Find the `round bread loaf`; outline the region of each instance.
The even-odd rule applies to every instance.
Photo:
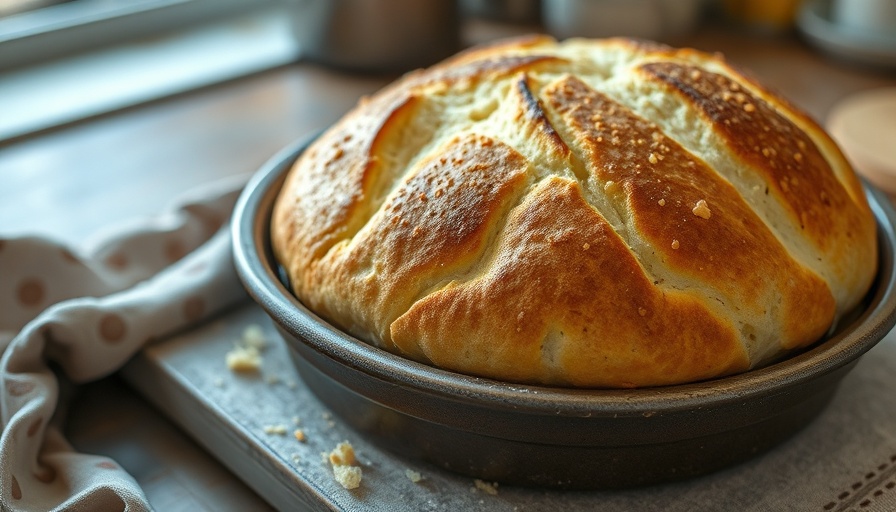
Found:
[[[429,69],[413,72],[365,100],[316,140],[296,162],[277,200],[271,224],[274,255],[286,270],[296,295],[307,307],[345,331],[389,351],[448,370],[506,381],[580,387],[635,387],[691,382],[748,370],[822,338],[842,316],[860,302],[875,276],[877,261],[875,222],[858,179],[832,140],[809,117],[715,55],[625,39],[564,41],[538,36],[473,49]]]

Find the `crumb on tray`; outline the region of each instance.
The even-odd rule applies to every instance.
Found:
[[[287,427],[284,425],[268,425],[263,427],[263,431],[267,434],[272,435],[285,435],[287,432]]]
[[[262,327],[257,324],[249,324],[244,330],[242,334],[242,341],[245,346],[255,348],[260,351],[264,350],[267,345],[267,340]]]
[[[492,495],[497,495],[498,493],[497,487],[499,486],[497,482],[492,483],[486,482],[480,479],[475,479],[474,481],[475,489],[479,490],[487,494]]]
[[[252,373],[257,372],[261,369],[262,361],[261,352],[267,347],[267,341],[264,332],[261,326],[257,324],[250,324],[245,328],[239,341],[232,350],[227,353],[225,357],[226,363],[229,369],[234,372],[243,373]]]
[[[334,450],[329,453],[329,462],[333,465],[354,465],[356,462],[353,446],[347,441],[338,444]]]
[[[334,477],[339,484],[346,489],[354,489],[360,486],[362,478],[362,469],[357,464],[353,446],[347,441],[338,444],[335,449],[328,454],[324,453],[325,461],[329,462],[332,466]]]
[[[333,466],[334,477],[340,485],[346,489],[354,489],[359,487],[363,476],[361,468],[356,466],[336,465],[338,466]]]
[[[242,373],[249,373],[256,372],[260,369],[262,361],[261,356],[257,349],[237,345],[231,351],[226,354],[226,364],[231,371]]]
[[[423,476],[419,472],[409,469],[405,469],[405,475],[410,481],[414,483],[418,483],[423,480]]]

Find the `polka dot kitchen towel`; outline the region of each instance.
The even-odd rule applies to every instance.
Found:
[[[0,509],[12,511],[77,510],[149,510],[149,504],[135,480],[109,458],[76,453],[63,437],[55,413],[59,399],[59,382],[54,371],[61,371],[75,384],[105,377],[120,367],[147,342],[186,327],[246,297],[233,269],[227,221],[246,177],[220,182],[181,199],[175,208],[156,218],[118,227],[78,250],[41,238],[0,239],[0,415]]]

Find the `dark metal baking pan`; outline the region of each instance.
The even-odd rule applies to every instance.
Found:
[[[296,367],[310,389],[343,420],[374,441],[393,450],[466,475],[507,484],[576,488],[615,488],[645,485],[701,475],[743,461],[786,440],[816,417],[831,400],[842,378],[853,368],[859,357],[881,340],[896,322],[894,210],[884,195],[868,186],[867,195],[878,223],[879,276],[858,312],[833,334],[810,349],[769,366],[738,375],[692,384],[629,390],[583,390],[513,384],[444,371],[391,354],[345,334],[307,309],[281,282],[269,245],[269,224],[272,205],[289,168],[308,143],[304,140],[274,156],[248,184],[235,209],[232,227],[235,264],[247,290],[275,322],[291,350]]]

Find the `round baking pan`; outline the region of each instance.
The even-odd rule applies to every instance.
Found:
[[[289,168],[308,143],[304,140],[274,156],[248,184],[236,207],[232,224],[235,264],[247,290],[274,321],[288,345],[301,377],[322,402],[367,438],[387,448],[469,476],[509,484],[575,488],[615,488],[645,485],[700,475],[747,459],[787,439],[817,416],[831,400],[841,379],[853,368],[859,357],[883,338],[896,322],[894,258],[894,212],[886,197],[869,186],[867,195],[878,223],[879,269],[876,281],[860,308],[824,341],[775,364],[738,375],[692,384],[628,390],[573,389],[513,384],[444,371],[388,353],[344,333],[308,310],[284,285],[269,247],[269,225],[272,206]]]

